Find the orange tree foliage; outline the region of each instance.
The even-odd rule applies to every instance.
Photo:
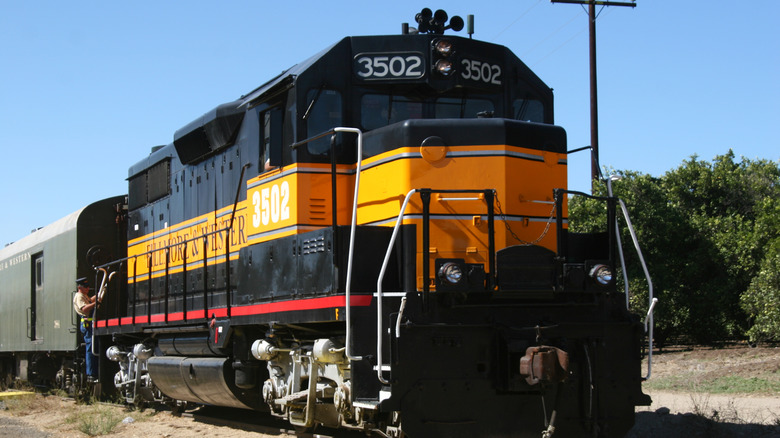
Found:
[[[749,336],[754,340],[780,339],[780,278],[778,273],[780,249],[780,167],[777,162],[765,160],[736,159],[732,151],[707,162],[694,156],[659,178],[632,171],[615,171],[623,179],[613,182],[613,193],[627,204],[653,280],[655,295],[660,299],[655,316],[657,340],[662,343],[670,337],[706,343]],[[575,198],[570,201],[569,218],[572,231],[595,231],[604,228],[603,205],[584,198]],[[648,287],[637,257],[631,248],[629,234],[621,226],[632,298],[632,308],[641,313],[646,312]],[[606,187],[602,181],[595,185],[594,194],[606,195]]]

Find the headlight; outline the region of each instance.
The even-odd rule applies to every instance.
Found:
[[[436,51],[442,56],[447,57],[451,55],[453,51],[453,47],[451,42],[447,40],[439,40],[435,45]]]
[[[452,61],[445,59],[441,59],[436,62],[434,67],[436,71],[445,76],[449,76],[452,72],[453,68]]]
[[[460,266],[455,263],[450,262],[442,265],[438,271],[439,279],[442,281],[446,281],[449,283],[454,285],[460,283],[463,277],[463,272]]]
[[[588,275],[601,285],[607,285],[612,282],[613,278],[612,270],[610,266],[602,264],[597,265],[593,266]]]

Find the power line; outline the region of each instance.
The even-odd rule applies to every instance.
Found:
[[[597,16],[596,11],[596,5],[607,6],[623,6],[636,7],[635,0],[630,2],[612,1],[586,0],[551,0],[552,3],[566,3],[583,5],[588,4],[589,30],[589,47],[590,69],[590,104],[591,126],[591,176],[592,180],[597,180],[599,172],[598,123],[597,88],[596,67],[596,29],[595,24]]]
[[[515,24],[519,21],[533,9],[538,5],[540,4],[542,0],[538,0],[538,1],[524,12],[516,19],[502,30],[496,35],[491,39],[493,40],[497,40],[497,38]]]
[[[569,21],[562,25],[553,32],[538,42],[533,46],[527,50],[523,53],[521,58],[524,58],[530,53],[543,43],[559,32],[564,28],[570,24],[580,16],[575,14]]]
[[[574,34],[569,38],[561,44],[555,48],[535,62],[535,64],[539,64],[543,61],[548,58],[553,54],[565,46],[577,37],[579,36],[587,30],[587,27],[584,27]],[[613,10],[609,9],[604,15],[606,17]],[[601,15],[601,11],[599,11],[599,16]]]
[[[588,29],[581,29],[581,30],[573,35],[563,43],[535,62],[536,65],[540,64],[543,61],[576,38],[586,31]]]

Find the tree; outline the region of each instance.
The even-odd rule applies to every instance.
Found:
[[[709,162],[703,161],[694,156],[678,167],[657,178],[631,171],[617,171],[622,180],[614,182],[614,193],[627,204],[650,270],[659,305],[656,309],[656,338],[662,342],[667,336],[685,337],[698,342],[709,342],[744,336],[749,327],[749,316],[754,322],[763,321],[752,313],[764,294],[748,304],[740,299],[756,277],[767,253],[767,243],[777,239],[780,222],[780,208],[776,205],[780,196],[780,169],[777,163],[765,160],[735,160],[732,151]],[[592,200],[574,200],[569,204],[570,225],[573,230],[591,231],[604,226],[595,215],[597,208]],[[639,309],[647,309],[647,287],[642,270],[634,253],[627,250],[627,273],[634,296],[631,303]],[[606,191],[604,184],[599,184],[594,193],[603,195]],[[622,240],[627,243],[629,235],[623,230]]]
[[[762,262],[760,271],[746,292],[742,295],[741,300],[742,307],[753,319],[753,325],[747,332],[751,341],[775,340],[780,339],[780,245],[775,244],[773,249]]]
[[[756,224],[755,231],[757,238],[760,242],[766,242],[767,252],[761,263],[757,275],[752,280],[748,289],[741,297],[741,306],[752,320],[753,324],[747,333],[752,342],[768,340],[780,340],[780,238],[777,234],[780,230],[780,198],[767,198],[762,202]]]

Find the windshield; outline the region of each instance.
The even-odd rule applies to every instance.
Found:
[[[408,119],[418,119],[423,118],[423,102],[402,96],[394,95],[367,94],[362,97],[361,104],[361,119],[362,125],[365,130],[370,130]]]
[[[414,97],[390,94],[364,94],[361,99],[361,124],[364,130],[371,130],[408,119],[434,118],[438,119],[449,118],[465,118],[492,117],[495,110],[493,102],[487,99],[479,98],[442,97],[432,101]]]

